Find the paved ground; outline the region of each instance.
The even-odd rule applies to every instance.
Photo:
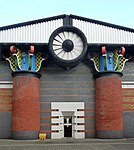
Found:
[[[0,140],[0,150],[134,150],[134,139],[125,139],[119,140],[95,139],[87,139],[81,140],[71,139],[53,140],[48,140],[48,139],[43,141],[37,140],[29,140],[31,141],[25,140]]]

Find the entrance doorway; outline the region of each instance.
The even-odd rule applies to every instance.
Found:
[[[64,120],[64,137],[72,137],[72,117],[65,117]]]
[[[51,121],[52,122],[50,123],[55,124],[51,126],[51,130],[57,131],[51,133],[51,138],[54,139],[71,138],[79,139],[84,138],[85,138],[85,133],[83,132],[79,132],[79,130],[85,130],[85,126],[83,125],[85,122],[84,118],[79,118],[79,116],[85,116],[84,111],[79,111],[79,109],[84,109],[84,102],[52,102],[51,105],[51,109],[53,110],[50,115],[55,117],[52,117]]]

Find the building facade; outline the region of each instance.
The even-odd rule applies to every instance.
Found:
[[[73,15],[61,15],[53,17],[2,27],[0,27],[0,113],[0,139],[38,139],[40,133],[46,133],[48,139],[59,139],[68,137],[73,138],[134,138],[134,70],[133,65],[134,33],[134,29],[124,27],[91,19]]]

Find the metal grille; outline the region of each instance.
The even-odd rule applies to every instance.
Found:
[[[106,26],[98,24],[85,21],[76,19],[73,19],[73,26],[77,27],[78,28],[84,33],[87,38],[88,43],[102,43],[119,44],[134,44],[134,33],[132,32],[127,31],[119,29]]]

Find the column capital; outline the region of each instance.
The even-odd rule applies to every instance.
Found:
[[[95,70],[98,72],[110,72],[108,71],[122,72],[124,68],[126,61],[129,61],[127,60],[132,59],[130,58],[132,57],[127,54],[126,53],[125,47],[123,47],[116,49],[110,49],[109,47],[107,50],[105,46],[103,46],[100,51],[93,53],[90,55],[90,60],[92,60],[94,64]]]
[[[38,51],[35,52],[34,50],[34,46],[30,46],[29,49],[20,49],[14,46],[11,46],[10,49],[10,54],[6,59],[8,62],[9,60],[10,67],[13,72],[18,71],[29,71],[38,72],[40,70],[41,66],[43,60],[46,60],[47,55],[45,51],[45,53]],[[46,58],[43,58],[44,57]]]

